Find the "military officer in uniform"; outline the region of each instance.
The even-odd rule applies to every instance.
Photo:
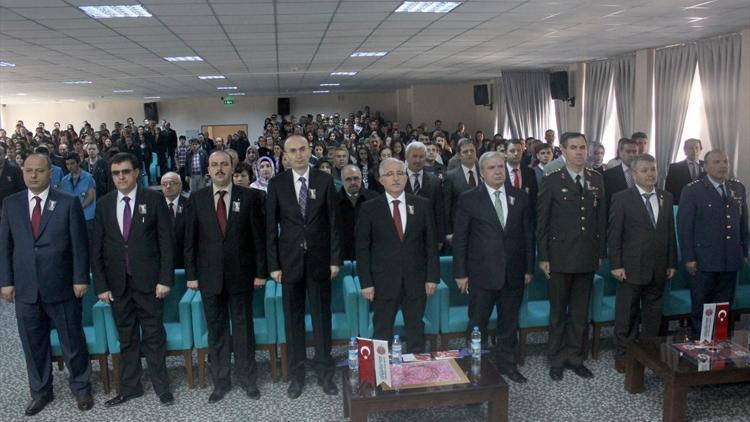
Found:
[[[691,326],[693,336],[697,338],[700,333],[703,305],[707,303],[731,302],[734,296],[737,274],[747,260],[749,238],[746,193],[745,187],[738,180],[727,180],[729,167],[727,155],[723,151],[713,150],[705,155],[705,166],[706,176],[687,185],[681,193],[677,220],[679,240],[683,262],[690,276],[691,298]]]
[[[601,174],[585,166],[587,154],[587,141],[581,133],[566,133],[561,136],[562,152],[566,166],[543,179],[537,200],[537,230],[539,266],[549,280],[550,318],[548,357],[551,378],[556,381],[561,380],[566,367],[582,378],[590,378],[594,375],[583,365],[584,357],[583,343],[588,319],[588,307],[594,273],[598,268],[606,252],[606,214],[604,184]]]

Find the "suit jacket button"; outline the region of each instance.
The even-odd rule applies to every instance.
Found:
[[[726,236],[726,239],[729,240],[731,239],[731,236]]]
[[[585,207],[581,207],[581,211],[585,211]]]
[[[585,227],[581,227],[581,230],[584,231],[585,231]]]
[[[732,226],[731,225],[727,225],[726,227],[727,229],[731,229]]]
[[[582,221],[585,220],[585,216],[582,216],[581,219]]]

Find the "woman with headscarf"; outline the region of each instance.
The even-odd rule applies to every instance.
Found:
[[[265,156],[260,158],[256,161],[255,168],[255,179],[249,188],[251,188],[267,192],[268,181],[275,175],[275,165],[274,161],[271,157]]]
[[[245,152],[245,158],[243,162],[251,166],[251,168],[255,168],[257,162],[259,157],[259,150],[257,145],[250,145]]]

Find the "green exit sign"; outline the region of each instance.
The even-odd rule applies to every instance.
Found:
[[[233,105],[234,103],[234,99],[232,98],[225,98],[223,101],[224,105]]]

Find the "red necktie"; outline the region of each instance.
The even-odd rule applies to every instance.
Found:
[[[220,229],[223,235],[227,234],[226,233],[227,225],[227,214],[226,207],[225,203],[223,199],[227,191],[221,190],[216,193],[220,196],[219,197],[216,208],[216,212],[217,220]]]
[[[37,239],[39,235],[41,222],[41,198],[37,196],[32,197],[36,202],[32,212],[31,221],[32,232],[34,239]]]
[[[513,186],[518,189],[520,189],[520,180],[518,172],[518,169],[514,169],[512,170],[513,174]]]
[[[468,171],[469,177],[469,181],[468,183],[469,187],[473,188],[476,187],[476,180],[475,178],[472,170],[470,170]]]
[[[400,200],[392,200],[393,208],[393,218],[396,229],[400,240],[403,240],[404,235],[403,230],[402,222],[399,208]]]

